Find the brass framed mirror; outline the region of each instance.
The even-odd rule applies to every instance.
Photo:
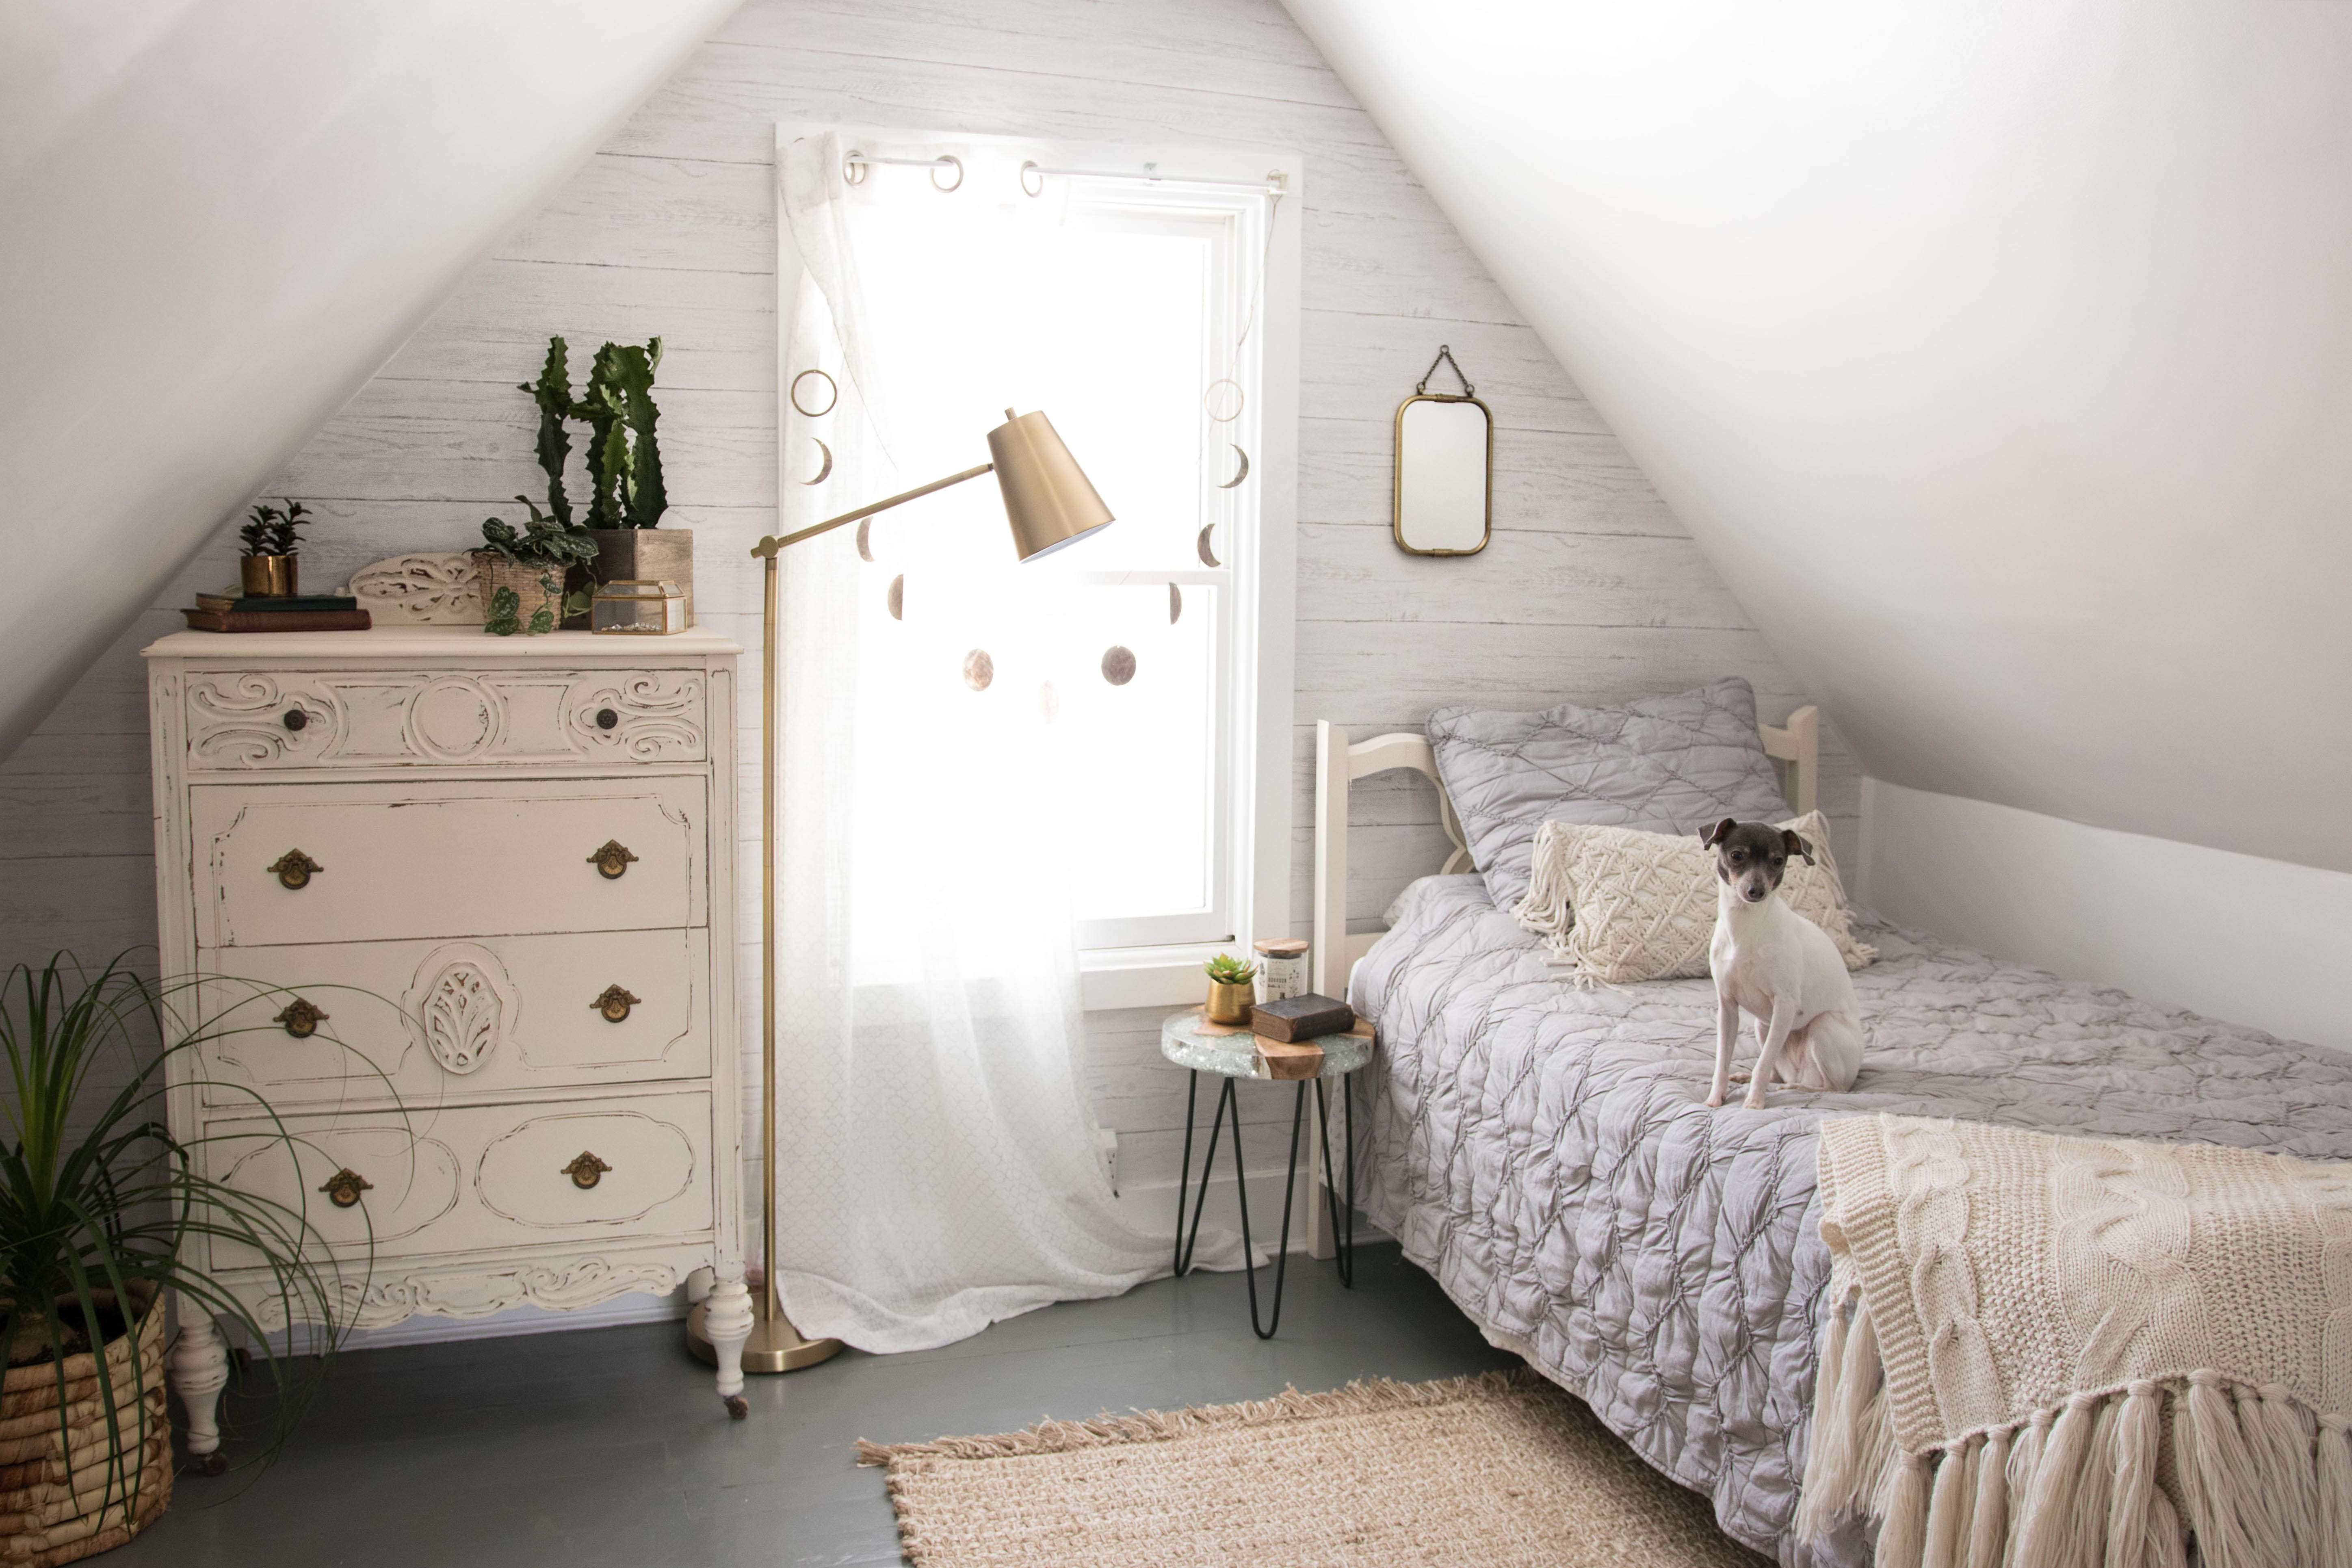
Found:
[[[1491,536],[1493,426],[1491,414],[1450,353],[1450,346],[1444,345],[1412,395],[1399,405],[1395,426],[1393,531],[1397,546],[1411,553],[1431,556],[1468,555],[1485,549]],[[1426,388],[1441,364],[1451,367],[1463,386],[1460,395],[1431,394]]]

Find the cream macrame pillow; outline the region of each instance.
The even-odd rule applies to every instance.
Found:
[[[1555,957],[1573,963],[1580,979],[1613,984],[1706,975],[1717,908],[1714,853],[1697,837],[1549,821],[1542,825],[1534,843],[1528,891],[1511,911],[1524,928],[1547,936],[1546,947]],[[1859,970],[1876,958],[1876,949],[1853,940],[1852,918],[1829,846],[1829,824],[1816,810],[1778,825],[1794,830],[1812,847],[1817,865],[1791,856],[1780,888],[1780,898],[1831,935],[1850,970]]]

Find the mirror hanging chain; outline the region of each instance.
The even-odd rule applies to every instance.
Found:
[[[1441,344],[1440,349],[1428,370],[1416,384],[1415,395],[1427,395],[1428,384],[1436,374],[1441,364],[1452,369],[1462,387],[1461,395],[1465,398],[1475,396],[1475,388],[1450,353],[1450,345]]]

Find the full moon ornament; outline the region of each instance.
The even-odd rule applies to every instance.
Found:
[[[963,660],[962,674],[966,684],[975,692],[985,691],[993,681],[993,660],[985,650],[975,648],[969,652]]]
[[[1107,682],[1116,687],[1123,687],[1133,679],[1137,671],[1137,659],[1132,651],[1123,646],[1114,645],[1105,652],[1101,661],[1101,672]]]

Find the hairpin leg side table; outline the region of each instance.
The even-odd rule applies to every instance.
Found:
[[[1265,1080],[1252,1032],[1207,1024],[1196,1009],[1167,1018],[1162,1026],[1161,1048],[1164,1058],[1188,1069],[1187,1125],[1179,1191],[1174,1272],[1180,1278],[1190,1270],[1217,1148],[1229,1120],[1253,1330],[1260,1340],[1271,1339],[1278,1328],[1299,1162],[1300,1137],[1307,1090],[1315,1089],[1323,1172],[1333,1172],[1328,1142],[1328,1105],[1324,1080],[1337,1079],[1345,1097],[1352,1073],[1369,1062],[1374,1042],[1369,1034],[1347,1033],[1315,1040],[1325,1054],[1317,1078],[1297,1079],[1280,1238],[1276,1255],[1271,1305],[1261,1323],[1235,1087],[1240,1079]],[[1345,1199],[1327,1179],[1323,1199],[1330,1205],[1338,1274],[1343,1288],[1352,1288],[1354,1170],[1352,1127],[1350,1123],[1346,1162]],[[1186,1205],[1192,1184],[1192,1161],[1199,1074],[1206,1070],[1223,1079],[1188,1220]]]

